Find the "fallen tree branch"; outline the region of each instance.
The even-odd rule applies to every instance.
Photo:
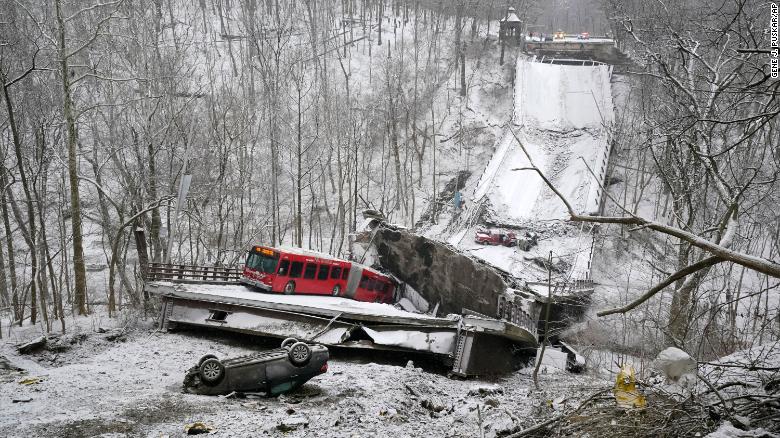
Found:
[[[725,246],[711,241],[686,230],[659,222],[649,220],[633,214],[629,216],[607,216],[585,215],[577,213],[568,201],[555,187],[539,168],[534,165],[530,155],[516,135],[512,132],[519,145],[530,162],[531,167],[515,169],[513,170],[533,170],[541,177],[544,182],[564,204],[570,216],[570,220],[576,222],[585,222],[605,224],[631,225],[646,228],[678,238],[711,254],[726,261],[732,262],[756,271],[780,279],[780,264],[770,260],[733,250]]]
[[[607,388],[593,394],[585,400],[575,409],[569,412],[561,414],[543,422],[510,435],[508,435],[504,438],[516,438],[528,435],[537,431],[544,429],[553,424],[569,416],[577,413],[604,393],[609,392],[612,388]]]
[[[661,282],[657,284],[644,294],[635,300],[621,307],[597,312],[597,316],[601,317],[613,314],[621,313],[625,313],[637,307],[662,290],[676,281],[693,273],[712,266],[725,260],[714,256],[702,260],[686,267],[676,272]]]

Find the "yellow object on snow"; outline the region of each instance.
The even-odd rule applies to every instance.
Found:
[[[40,377],[28,377],[18,382],[19,384],[26,385],[31,385],[40,383],[43,379]]]
[[[629,409],[632,408],[642,408],[646,407],[646,398],[638,389],[633,366],[629,365],[624,365],[621,369],[617,376],[616,382],[613,391],[618,407]]]

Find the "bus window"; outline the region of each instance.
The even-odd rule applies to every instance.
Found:
[[[317,264],[309,262],[306,265],[304,276],[305,279],[314,279],[316,275],[317,268]]]
[[[290,262],[289,260],[282,260],[279,266],[279,268],[277,274],[282,276],[286,276],[288,273]]]
[[[273,252],[269,251],[272,254],[262,254],[252,251],[249,256],[246,263],[246,267],[264,273],[273,273],[276,269],[279,259],[279,255],[273,255]]]
[[[375,279],[369,279],[367,287],[367,290],[371,291],[378,290],[379,290],[380,286],[379,281]]]
[[[391,290],[393,286],[392,283],[385,283],[384,287],[384,291],[385,293],[389,293]]]
[[[293,278],[300,278],[303,267],[303,263],[301,262],[293,261],[290,270],[290,277]]]
[[[344,280],[346,280],[348,277],[350,270],[350,269],[351,268],[347,267],[343,269],[341,277]]]
[[[369,281],[370,281],[368,277],[364,276],[362,276],[362,277],[359,284],[359,288],[366,289],[368,288]]]
[[[328,278],[329,270],[330,266],[325,264],[321,264],[319,270],[317,277],[318,280],[327,280]]]
[[[340,266],[333,266],[332,270],[331,271],[331,279],[339,279],[341,275],[342,269]]]

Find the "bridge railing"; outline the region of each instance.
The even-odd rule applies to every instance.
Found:
[[[144,281],[167,281],[183,283],[202,283],[233,284],[238,282],[242,275],[242,269],[234,267],[210,266],[203,266],[179,264],[149,263],[144,271]]]
[[[508,321],[527,330],[530,333],[535,336],[537,335],[537,325],[535,319],[530,316],[519,304],[502,295],[498,298],[497,318]]]

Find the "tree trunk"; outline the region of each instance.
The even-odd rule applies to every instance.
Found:
[[[11,288],[11,307],[12,305],[15,320],[20,319],[21,312],[18,294],[18,288],[15,261],[15,256],[13,237],[8,213],[7,204],[6,190],[0,194],[0,207],[2,211],[2,216],[5,233],[5,242],[8,253],[8,265]],[[4,167],[0,176],[0,183],[3,187],[7,187],[6,169]]]
[[[21,215],[17,215],[17,222],[28,246],[30,251],[31,273],[30,289],[31,293],[31,303],[30,313],[31,323],[35,325],[37,318],[37,296],[36,281],[38,264],[35,240],[36,238],[35,217],[33,204],[33,200],[27,177],[22,152],[22,142],[17,125],[13,106],[7,84],[7,79],[1,68],[0,71],[0,81],[2,85],[8,116],[8,123],[11,129],[17,165],[25,196],[27,211],[27,223],[29,230],[24,226],[24,220],[21,219]],[[13,208],[15,205],[9,188],[8,194]],[[19,318],[19,324],[22,325],[22,318]],[[19,304],[23,307],[23,302]]]
[[[70,74],[68,64],[68,60],[65,43],[65,26],[61,10],[61,0],[55,0],[56,12],[58,25],[60,74],[62,79],[63,99],[63,110],[67,131],[68,167],[70,190],[71,218],[73,246],[73,252],[72,256],[74,269],[74,293],[78,314],[87,315],[87,302],[86,275],[84,259],[83,240],[80,200],[78,181],[78,165],[76,153],[77,138],[70,86]]]
[[[460,49],[460,53],[461,87],[460,95],[465,97],[467,93],[466,82],[465,55],[465,42]]]

